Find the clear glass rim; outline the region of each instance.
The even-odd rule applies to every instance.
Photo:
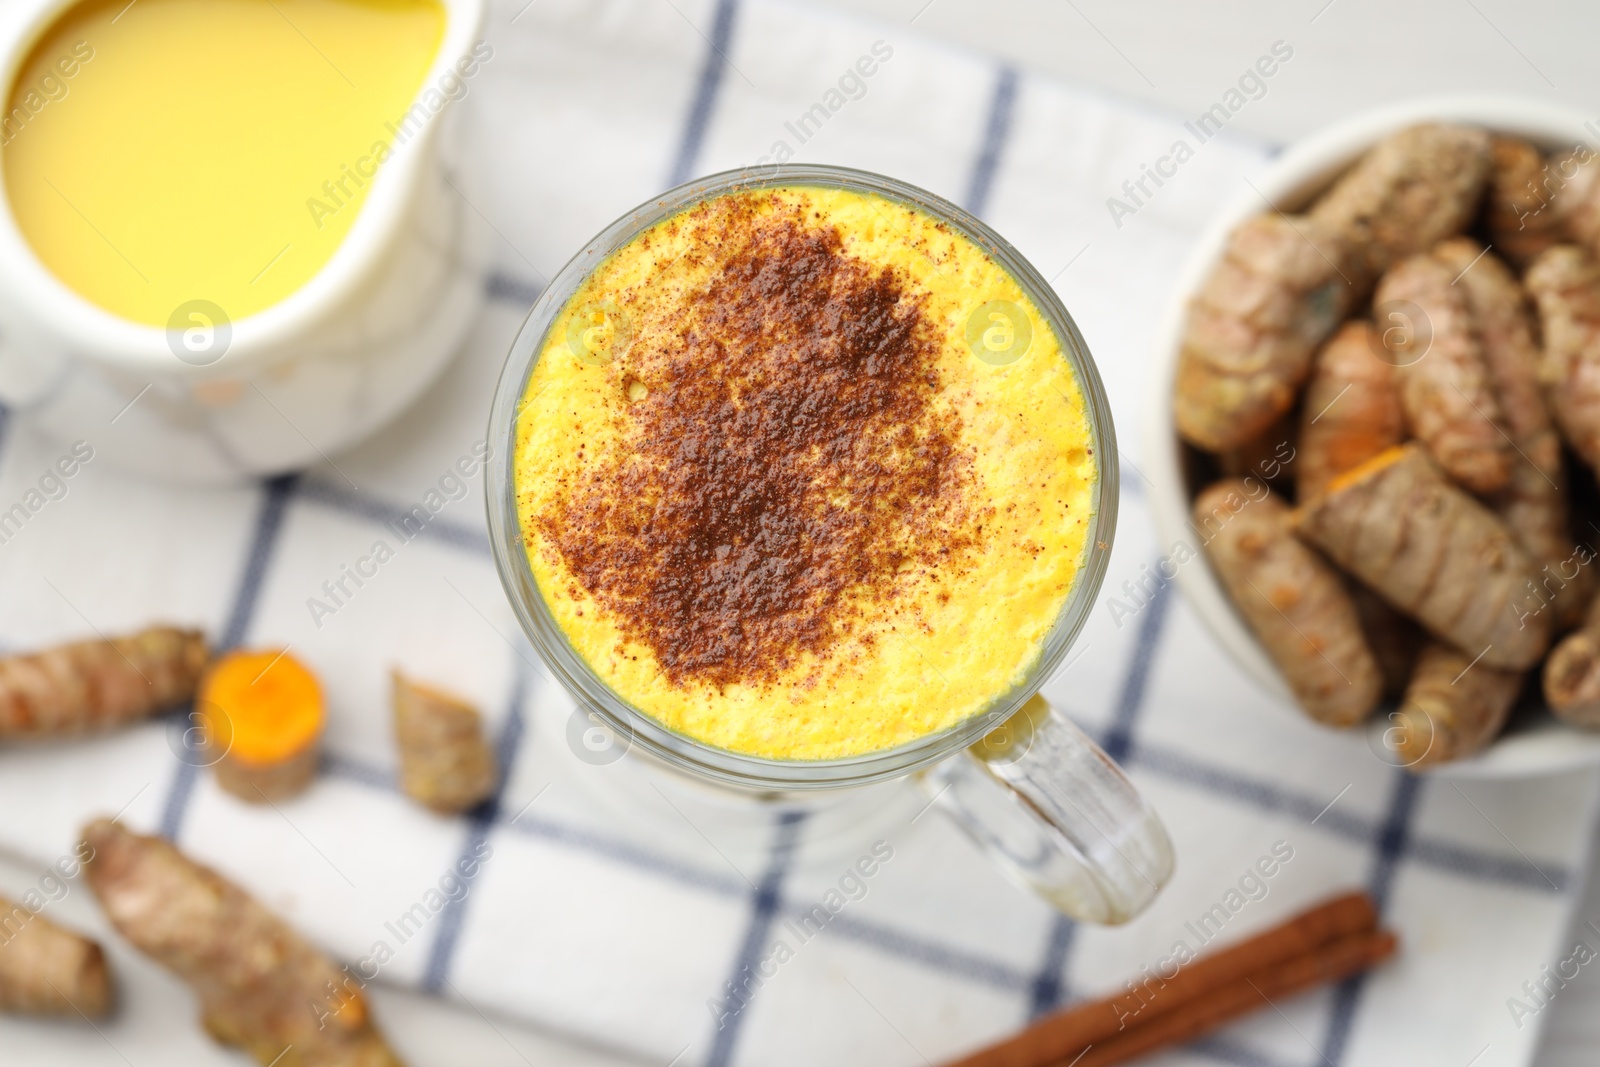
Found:
[[[949,201],[907,183],[869,172],[840,166],[787,164],[717,173],[690,181],[647,201],[610,224],[568,261],[540,296],[517,334],[501,373],[492,402],[487,439],[495,451],[486,468],[485,489],[490,540],[497,572],[522,628],[548,668],[584,710],[593,712],[630,745],[678,770],[725,785],[766,792],[843,788],[900,777],[932,764],[975,741],[1022,706],[1056,670],[1087,621],[1103,582],[1115,530],[1119,483],[1115,433],[1103,384],[1080,331],[1050,285],[1014,247],[974,216]],[[572,647],[540,594],[524,549],[515,497],[515,433],[519,404],[555,317],[596,266],[647,228],[701,201],[732,192],[787,186],[817,186],[877,194],[909,205],[957,230],[991,255],[1015,280],[1054,330],[1083,395],[1095,455],[1099,460],[1085,556],[1074,586],[1026,677],[985,709],[944,730],[887,750],[828,760],[776,760],[713,747],[672,729],[618,697]]]

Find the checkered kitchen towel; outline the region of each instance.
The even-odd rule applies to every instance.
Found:
[[[160,723],[89,742],[0,753],[0,846],[45,863],[64,853],[86,816],[119,810],[231,875],[363,971],[677,1064],[924,1063],[982,1044],[1069,1000],[1107,991],[1196,934],[1190,924],[1221,901],[1239,904],[1222,937],[1257,930],[1339,887],[1367,886],[1405,939],[1404,955],[1377,975],[1288,1001],[1164,1061],[1280,1065],[1528,1063],[1542,1017],[1513,1021],[1506,1001],[1560,957],[1591,830],[1597,779],[1588,773],[1538,782],[1458,784],[1407,777],[1374,758],[1363,739],[1318,730],[1244,678],[1171,591],[1125,592],[1159,554],[1138,474],[1137,434],[1155,317],[1198,230],[1273,149],[1226,131],[1200,144],[1178,116],[1019,73],[929,42],[906,25],[856,23],[777,0],[509,0],[492,6],[486,35],[495,52],[460,107],[486,146],[472,205],[500,242],[486,310],[458,363],[415,409],[373,440],[301,474],[228,491],[176,489],[126,478],[97,456],[0,553],[0,639],[11,648],[136,627],[155,617],[204,624],[222,644],[288,644],[324,678],[332,710],[327,771],[307,795],[274,808],[243,806],[176,758]],[[573,730],[571,707],[522,639],[492,571],[478,492],[459,498],[450,473],[482,437],[493,379],[533,296],[574,250],[629,207],[690,176],[789,155],[894,174],[967,205],[1012,240],[1060,290],[1103,370],[1125,447],[1120,530],[1107,590],[1133,612],[1098,607],[1074,657],[1046,689],[1128,767],[1168,824],[1181,858],[1174,881],[1146,916],[1115,931],[1075,926],[1005,881],[907,785],[822,813],[735,810],[623,762],[597,766]],[[385,672],[394,664],[472,695],[488,712],[508,772],[499,795],[471,818],[437,819],[396,794]],[[0,505],[19,499],[63,450],[15,415],[0,448]],[[381,537],[397,547],[378,575],[315,627],[305,602]],[[439,486],[449,502],[422,534],[402,542],[385,524]],[[1140,177],[1182,137],[1195,149],[1160,186]],[[1293,856],[1264,884],[1240,878],[1273,849]],[[819,933],[801,917],[828,900],[845,904]],[[844,876],[878,842],[870,879]],[[1238,75],[1219,69],[1219,99]],[[1296,78],[1292,56],[1272,78]]]

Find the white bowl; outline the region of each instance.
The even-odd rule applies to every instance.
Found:
[[[1580,144],[1600,145],[1600,131],[1578,110],[1545,101],[1499,95],[1464,95],[1419,99],[1362,112],[1292,145],[1240,190],[1209,227],[1183,271],[1158,335],[1154,377],[1145,427],[1145,465],[1153,486],[1152,507],[1163,545],[1189,541],[1190,495],[1183,479],[1171,396],[1187,305],[1219,257],[1234,226],[1268,209],[1263,196],[1276,208],[1291,212],[1302,208],[1365,151],[1390,132],[1421,121],[1452,121],[1523,137],[1548,150]],[[1446,764],[1431,772],[1455,777],[1506,778],[1548,775],[1600,765],[1600,734],[1577,731],[1544,713],[1529,720],[1520,716],[1514,728],[1474,758]],[[1214,635],[1244,668],[1280,698],[1286,712],[1299,713],[1284,679],[1233,606],[1203,554],[1178,569],[1177,581],[1185,596]],[[1370,724],[1375,749],[1382,751],[1380,736],[1390,724],[1380,715]]]

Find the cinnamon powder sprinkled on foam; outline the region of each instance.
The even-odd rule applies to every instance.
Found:
[[[632,338],[623,385],[618,414],[624,421],[621,445],[587,460],[534,522],[577,583],[615,616],[625,636],[651,649],[670,683],[767,683],[856,630],[869,608],[879,617],[911,581],[953,575],[981,532],[982,509],[972,509],[973,454],[959,443],[960,418],[939,404],[938,333],[897,272],[847,255],[836,229],[788,205],[745,195],[701,203],[685,221],[713,235],[693,253],[710,267],[706,282],[647,314],[642,292],[617,293],[618,303],[651,321]]]

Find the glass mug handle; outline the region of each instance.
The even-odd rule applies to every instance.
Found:
[[[1036,892],[1069,917],[1098,924],[1126,923],[1148,906],[1170,877],[1175,862],[1171,842],[1158,817],[1111,759],[1083,732],[1036,694],[1008,719],[960,754],[922,773],[922,787],[1015,880]]]

